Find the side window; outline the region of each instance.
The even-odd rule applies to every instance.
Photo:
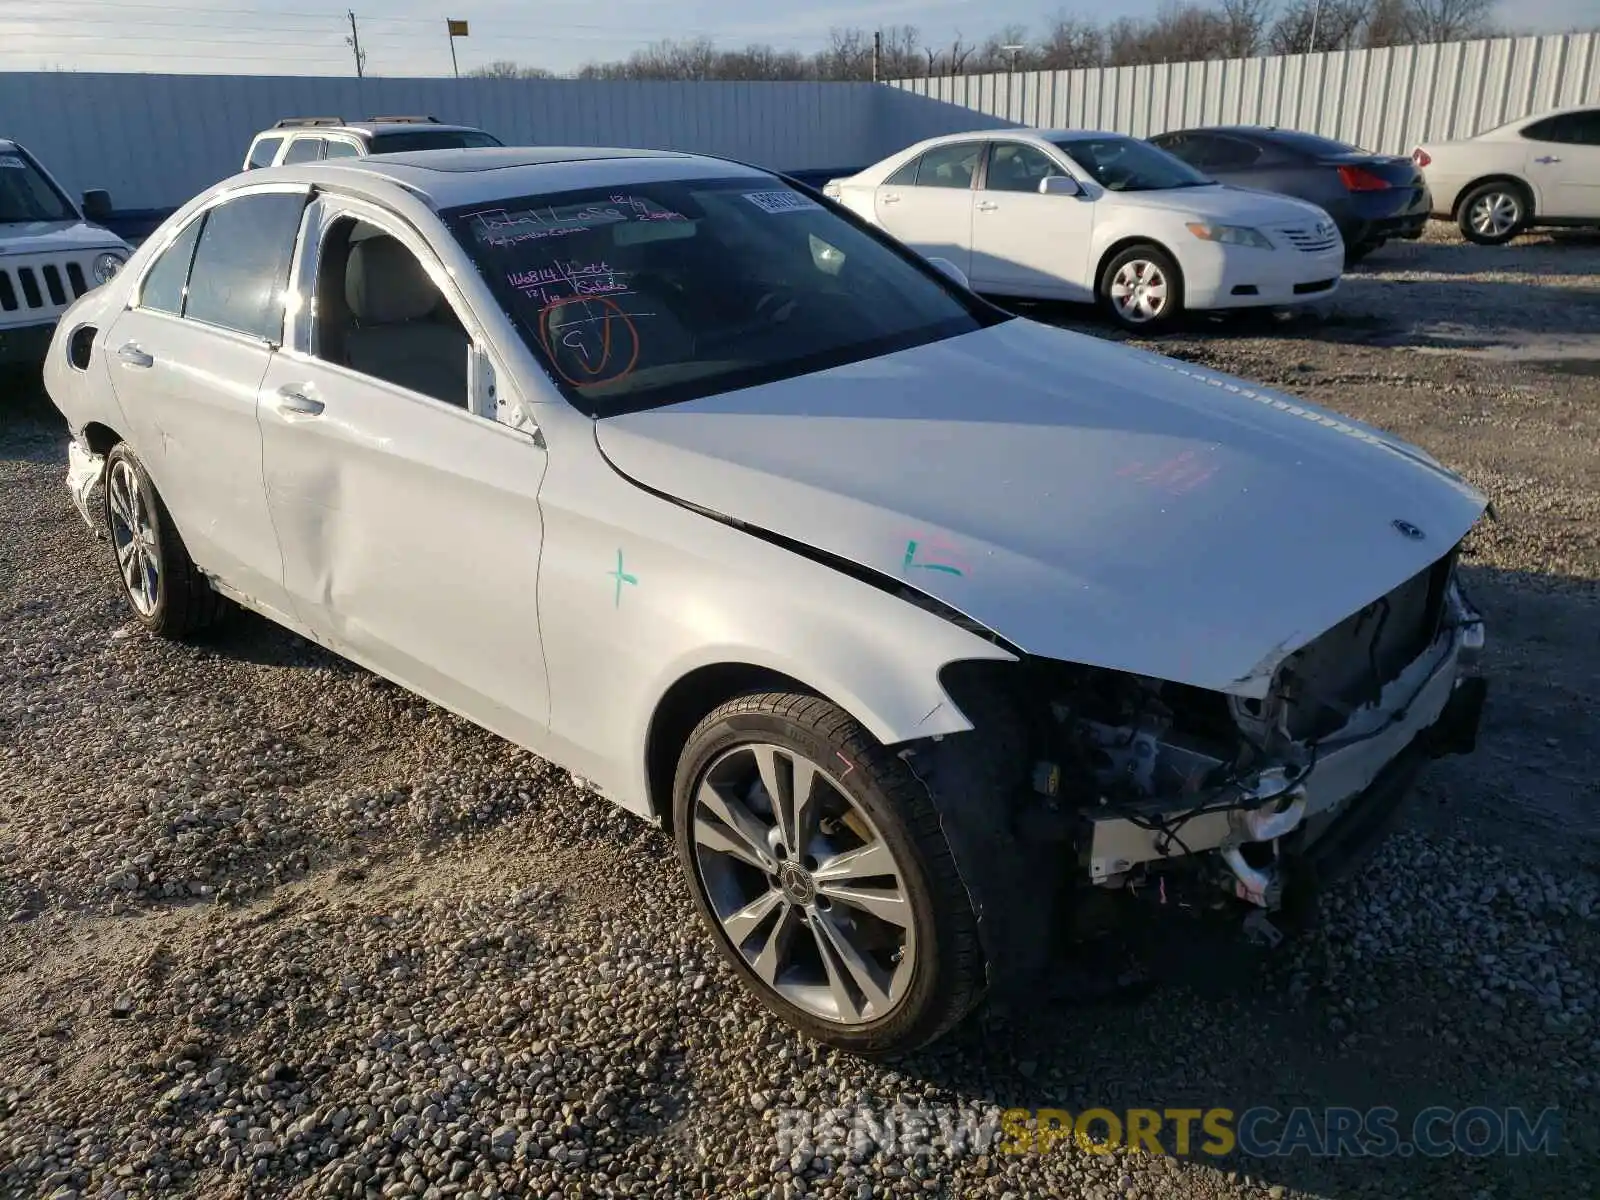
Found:
[[[1015,143],[995,143],[992,147],[985,186],[987,190],[1009,192],[1038,192],[1041,181],[1046,178],[1066,174],[1050,157],[1036,147]]]
[[[283,160],[284,164],[293,164],[321,160],[325,143],[323,139],[314,137],[299,137],[292,141]]]
[[[1595,146],[1600,146],[1600,109],[1594,109],[1574,114],[1576,129],[1576,141],[1580,144]]]
[[[203,215],[191,221],[155,262],[143,279],[140,290],[139,306],[177,316],[182,316],[186,287],[196,245],[207,217]]]
[[[282,137],[265,137],[257,140],[250,151],[247,169],[257,169],[271,166],[277,152],[283,141]]]
[[[338,139],[329,139],[326,144],[325,158],[332,159],[358,157],[359,153],[355,145],[349,142]]]
[[[1583,112],[1573,112],[1550,117],[1526,127],[1522,132],[1523,137],[1530,140],[1561,144],[1600,144],[1600,130],[1593,127],[1600,124],[1600,115]]]
[[[372,225],[352,218],[334,223],[325,238],[319,260],[315,300],[318,317],[313,336],[313,354],[326,361],[460,408],[468,407],[468,361],[470,341],[464,326],[416,256],[400,241]]]
[[[915,185],[919,164],[921,160],[920,156],[911,160],[891,175],[885,182],[884,186],[892,186],[907,187]]]
[[[984,150],[984,144],[980,142],[969,142],[936,147],[925,152],[921,159],[917,177],[917,187],[932,187],[969,189]]]
[[[275,342],[282,338],[285,293],[298,232],[307,198],[305,194],[273,192],[240,197],[213,208],[208,216],[195,253],[184,313],[185,317]]]

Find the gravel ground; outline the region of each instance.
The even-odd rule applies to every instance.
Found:
[[[567,775],[256,618],[244,618],[203,646],[175,647],[130,632],[97,545],[66,499],[62,429],[45,403],[13,387],[0,410],[0,1180],[3,1196],[886,1196],[1259,1197],[1342,1196],[1583,1197],[1599,1194],[1600,759],[1600,451],[1600,243],[1530,238],[1497,251],[1431,238],[1379,252],[1318,315],[1201,324],[1154,343],[1161,351],[1294,391],[1412,438],[1492,492],[1502,518],[1473,542],[1473,594],[1490,619],[1493,695],[1479,754],[1435,765],[1397,832],[1364,874],[1329,893],[1317,929],[1262,960],[1230,946],[1197,949],[1152,993],[1113,1004],[985,1013],[930,1052],[889,1070],[818,1049],[774,1022],[743,994],[698,929],[665,838],[576,788]],[[1043,1155],[1002,1155],[991,1137],[999,1108],[1392,1106],[1408,1117],[1428,1104],[1561,1110],[1558,1155],[1255,1159],[1088,1153],[1067,1143]],[[896,1104],[974,1134],[964,1153],[918,1155],[904,1138],[840,1147],[795,1115],[858,1106],[881,1118]],[[1040,314],[1113,336],[1077,312]]]

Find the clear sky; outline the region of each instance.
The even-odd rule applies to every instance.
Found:
[[[976,41],[1012,22],[1040,31],[1055,12],[1102,17],[1110,8],[1087,0],[796,0],[700,0],[690,5],[651,0],[325,0],[232,0],[0,0],[0,70],[67,69],[342,74],[353,69],[345,10],[353,2],[370,75],[448,74],[451,64],[443,20],[449,16],[471,21],[471,36],[456,43],[462,69],[504,58],[563,72],[589,61],[625,57],[631,50],[658,39],[708,36],[720,45],[735,46],[754,41],[805,51],[822,48],[833,26],[915,25],[925,41],[948,45],[957,35]],[[1506,19],[1535,32],[1600,25],[1600,0],[1518,0],[1501,6]],[[1161,0],[1124,0],[1116,15],[1143,16],[1155,11]]]

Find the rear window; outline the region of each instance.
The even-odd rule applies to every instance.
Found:
[[[427,150],[490,147],[504,145],[500,140],[485,132],[419,129],[375,134],[370,141],[370,152],[374,154],[404,153]]]
[[[441,214],[529,345],[576,407],[595,418],[637,411],[821,371],[970,332],[1005,318],[949,284],[933,269],[891,240],[777,178],[750,177],[668,181],[506,199]]]
[[[1371,153],[1365,149],[1343,142],[1317,135],[1293,131],[1276,131],[1269,135],[1268,140],[1290,151],[1314,157],[1333,157]]]

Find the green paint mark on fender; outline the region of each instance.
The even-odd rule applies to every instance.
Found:
[[[617,563],[615,571],[607,572],[607,576],[616,579],[615,590],[614,607],[619,607],[623,584],[637,585],[639,581],[636,576],[625,572],[624,565],[623,552],[619,549],[617,553]]]

